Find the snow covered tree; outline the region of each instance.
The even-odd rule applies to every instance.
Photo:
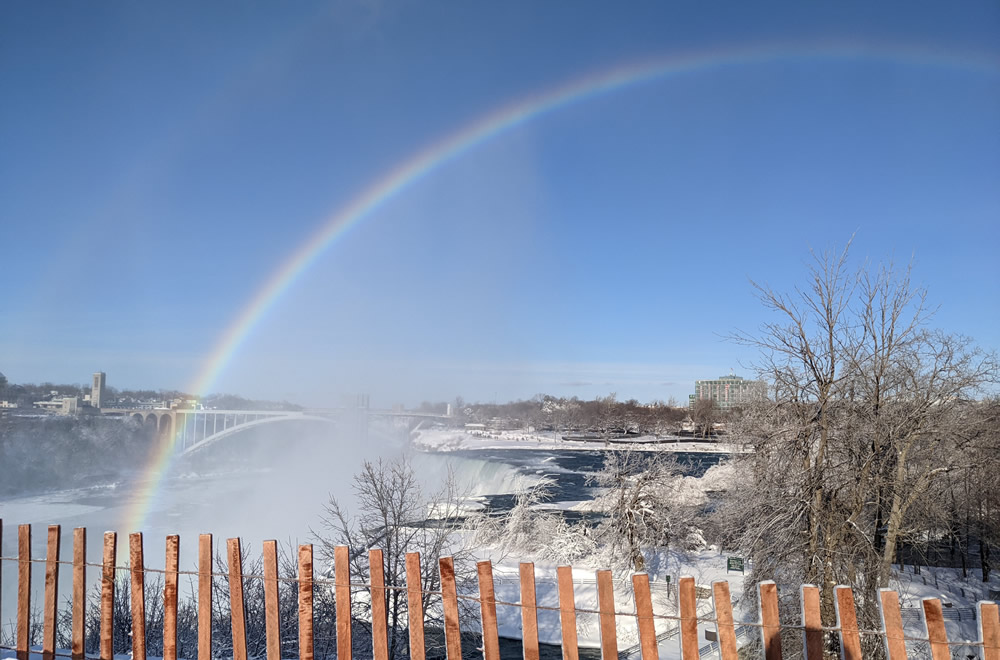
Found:
[[[549,497],[544,485],[522,490],[516,494],[515,506],[501,516],[482,515],[474,518],[470,521],[474,531],[474,541],[480,548],[487,546],[497,551],[499,557],[494,556],[494,561],[513,554],[520,560],[540,555],[548,561],[566,565],[594,555],[597,549],[591,527],[583,521],[571,526],[560,512],[537,508]]]
[[[605,490],[597,499],[598,508],[607,516],[598,531],[598,540],[606,545],[611,558],[624,558],[631,569],[638,572],[646,569],[644,550],[653,549],[663,550],[677,543],[686,544],[687,538],[695,529],[693,524],[699,507],[683,495],[681,468],[673,454],[662,452],[625,451],[609,453],[602,470],[594,476],[594,482]]]

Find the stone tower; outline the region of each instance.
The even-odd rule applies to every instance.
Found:
[[[105,391],[106,374],[103,372],[95,372],[93,376],[91,398],[91,405],[93,408],[100,409],[102,405],[102,401]]]

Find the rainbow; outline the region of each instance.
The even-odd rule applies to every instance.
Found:
[[[654,57],[585,76],[512,103],[479,118],[408,158],[372,183],[344,206],[334,211],[286,262],[272,274],[222,335],[188,391],[198,394],[206,394],[256,326],[282,296],[335,241],[387,203],[439,169],[471,150],[526,123],[573,104],[643,83],[653,82],[682,74],[701,73],[732,66],[758,65],[791,60],[844,60],[875,61],[1000,74],[1000,59],[976,54],[934,50],[903,45],[867,44],[838,41],[822,43],[767,45]],[[162,477],[175,456],[176,434],[158,448],[148,463],[126,513],[125,530],[142,530]]]

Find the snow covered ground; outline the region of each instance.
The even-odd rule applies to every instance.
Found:
[[[905,630],[908,637],[926,637],[921,608],[922,598],[940,598],[944,604],[948,637],[951,642],[978,640],[978,622],[973,613],[989,588],[1000,589],[1000,580],[995,577],[986,586],[973,573],[963,580],[960,570],[945,568],[923,568],[921,575],[914,576],[909,567],[894,577],[891,587],[900,594]],[[745,578],[741,573],[726,571],[728,553],[712,548],[701,551],[681,553],[676,552],[664,553],[657,565],[649,566],[654,612],[658,615],[677,616],[677,579],[682,576],[694,577],[699,592],[698,607],[699,617],[711,617],[713,613],[710,591],[713,581],[727,581],[734,601],[734,617],[737,623],[757,623],[759,618],[755,607],[742,599]],[[597,610],[596,567],[574,566],[575,599],[577,610]],[[535,560],[537,601],[540,607],[558,608],[555,565],[541,560]],[[502,562],[495,566],[495,584],[497,601],[519,603],[518,569],[514,562]],[[680,658],[680,643],[676,620],[657,619],[655,628],[660,641],[660,659]],[[635,618],[619,615],[616,627],[619,652],[630,652],[628,657],[638,660],[638,630]],[[598,648],[601,643],[597,614],[578,613],[577,620],[580,647]],[[498,605],[498,622],[501,636],[521,638],[521,608],[509,605]],[[558,611],[538,610],[540,642],[560,644],[560,632]],[[615,578],[616,612],[635,612],[630,580]],[[710,644],[705,633],[716,629],[711,624],[698,624],[699,645],[707,652]],[[744,643],[760,635],[756,628],[751,628],[739,642]],[[919,643],[908,641],[908,647],[922,657]],[[953,645],[952,650],[957,653],[963,649]]]
[[[629,439],[589,440],[564,440],[561,433],[555,432],[504,431],[437,428],[422,428],[415,431],[412,443],[417,450],[444,452],[448,451],[482,449],[510,449],[565,450],[572,449],[595,450],[612,447],[625,449],[694,452],[731,453],[735,450],[731,445],[721,442],[701,442],[679,437],[638,436]]]

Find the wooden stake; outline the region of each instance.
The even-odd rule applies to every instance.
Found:
[[[133,660],[146,660],[145,622],[144,575],[144,565],[142,532],[131,533],[129,538],[131,573],[131,603],[132,625],[132,654]]]
[[[104,539],[101,592],[100,633],[100,660],[113,660],[114,648],[114,628],[115,566],[117,547],[117,532],[105,532]]]
[[[951,656],[942,611],[941,600],[933,598],[922,599],[926,629],[930,644],[933,660],[950,660]]]
[[[484,660],[500,660],[497,620],[492,565],[490,561],[477,562],[477,568],[480,597]]]
[[[31,583],[31,525],[18,525],[18,589],[17,612],[17,633],[16,646],[18,660],[28,660],[30,643],[30,605]]]
[[[245,615],[245,604],[242,580],[243,576],[242,569],[241,544],[239,538],[229,538],[227,544],[232,638],[234,660],[247,660],[246,620]]]
[[[761,630],[766,660],[780,660],[782,656],[777,586],[773,581],[764,581],[759,584],[760,616],[762,626]]]
[[[388,660],[387,616],[383,553],[381,549],[369,549],[370,589],[372,633],[374,660]]]
[[[811,585],[802,585],[800,595],[802,613],[801,616],[804,629],[803,634],[803,641],[807,660],[822,660],[824,643],[822,627],[820,595],[818,587]]]
[[[446,653],[448,660],[462,660],[461,641],[461,634],[459,624],[459,617],[456,582],[453,561],[452,557],[444,557],[439,559],[439,565],[444,617],[446,645]]]
[[[887,589],[879,589],[879,606],[882,623],[886,652],[888,660],[906,660],[907,656],[900,607],[897,592]]]
[[[336,546],[335,551],[335,581],[336,603],[337,653],[337,660],[351,660],[352,654],[351,625],[351,603],[350,582],[349,549],[345,546]]]
[[[842,654],[843,660],[862,660],[862,655],[859,628],[857,621],[853,593],[849,586],[836,586],[835,591],[835,606],[837,617],[837,624],[840,630]]]
[[[212,660],[212,595],[213,585],[212,580],[213,540],[211,534],[200,534],[199,540],[198,613],[198,660]]]
[[[179,535],[170,535],[166,537],[165,558],[164,593],[163,660],[177,660],[177,624],[178,602],[179,556]]]
[[[618,656],[616,628],[615,605],[612,574],[610,570],[599,570],[596,574],[596,578],[598,590],[598,603],[600,627],[600,640],[603,660],[617,660]]]
[[[86,528],[80,527],[74,529],[73,552],[72,616],[71,633],[71,653],[73,660],[83,660],[85,653],[86,595]]]
[[[409,652],[410,660],[425,660],[424,622],[420,556],[418,552],[406,553],[406,577],[408,604]]]
[[[263,558],[265,605],[266,652],[267,660],[281,660],[281,636],[280,627],[277,542],[273,540],[264,540],[263,545]]]
[[[715,581],[713,585],[713,605],[715,610],[720,656],[721,660],[737,660],[738,654],[729,584],[727,581]]]
[[[299,628],[299,655],[302,660],[313,660],[314,654],[314,636],[313,597],[314,588],[313,577],[313,546],[309,544],[299,545],[298,562],[299,579],[298,600]]]
[[[697,627],[697,611],[695,582],[693,577],[681,577],[678,586],[680,613],[681,654],[682,660],[698,660],[699,654]]]
[[[983,601],[979,602],[980,617],[980,637],[983,647],[983,660],[1000,660],[1000,614],[997,603]]]
[[[574,589],[572,570],[572,566],[558,566],[557,571],[562,642],[562,652],[563,660],[578,660],[578,643]]]
[[[633,593],[636,609],[636,616],[639,635],[642,660],[658,660],[658,645],[656,637],[648,575],[644,573],[637,573],[632,576]]]
[[[519,563],[521,613],[522,619],[522,643],[524,660],[539,660],[537,608],[535,578],[533,563]]]
[[[59,525],[53,525],[48,527],[43,615],[43,659],[48,660],[53,660],[55,651],[58,598],[58,583],[61,530]]]

